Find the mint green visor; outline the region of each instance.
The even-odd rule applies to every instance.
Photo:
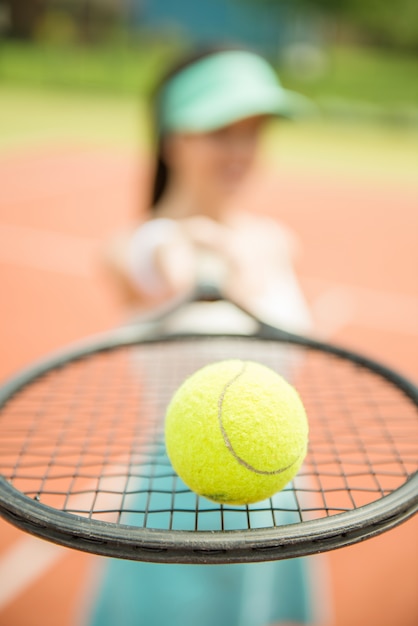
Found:
[[[185,132],[209,132],[249,117],[261,115],[272,115],[293,118],[307,113],[312,106],[307,98],[283,88],[270,64],[257,54],[245,51],[222,51],[204,58],[185,68],[168,81],[161,94],[159,113],[159,129],[162,134],[174,131]]]

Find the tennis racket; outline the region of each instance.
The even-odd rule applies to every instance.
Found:
[[[227,305],[216,292],[205,292],[152,320],[114,330],[34,364],[9,380],[0,388],[0,514],[23,531],[71,548],[101,555],[143,561],[189,563],[228,563],[273,560],[309,555],[353,544],[388,530],[411,517],[418,510],[418,389],[404,377],[375,361],[333,345],[281,331],[240,310],[246,331],[210,332],[182,329],[172,323],[192,307],[205,306],[209,320],[214,306]],[[165,410],[171,397],[184,378],[207,363],[228,358],[255,360],[271,367],[295,385],[305,405],[310,423],[310,441],[307,459],[295,480],[273,498],[248,506],[219,505],[193,494],[175,474],[165,453],[163,431]]]

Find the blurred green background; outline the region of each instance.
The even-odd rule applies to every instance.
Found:
[[[358,125],[370,132],[388,135],[389,144],[397,135],[415,135],[418,128],[418,8],[415,0],[339,0],[202,0],[198,3],[188,0],[63,0],[0,0],[0,92],[2,113],[0,117],[0,144],[4,146],[37,138],[41,131],[46,139],[64,131],[74,137],[147,140],[146,126],[141,103],[149,94],[162,71],[175,57],[196,44],[232,42],[247,45],[265,54],[275,65],[284,84],[313,98],[322,113],[321,124]]]
[[[146,103],[149,95],[162,72],[179,55],[193,46],[217,43],[238,43],[255,49],[267,56],[277,69],[284,84],[309,96],[317,103],[320,115],[316,120],[280,128],[280,142],[270,142],[282,166],[336,169],[381,177],[391,176],[407,181],[415,179],[418,135],[418,6],[414,0],[338,0],[199,0],[69,0],[0,0],[0,150],[54,141],[75,142],[126,146],[146,151],[150,140]]]

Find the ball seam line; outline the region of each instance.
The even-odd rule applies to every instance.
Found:
[[[254,467],[239,456],[234,449],[223,424],[222,415],[223,404],[226,394],[229,389],[244,373],[247,367],[247,363],[243,360],[241,370],[232,379],[225,384],[218,399],[218,421],[221,433],[225,444],[230,453],[232,454],[236,461],[250,471],[262,475],[278,475],[288,470],[299,461],[299,460],[304,453],[304,450],[292,463],[285,467],[277,470],[261,470]]]

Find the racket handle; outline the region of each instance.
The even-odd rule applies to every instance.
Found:
[[[218,285],[215,284],[208,281],[202,281],[196,286],[195,291],[195,300],[203,302],[215,302],[220,301],[224,299]]]
[[[197,259],[196,284],[194,296],[196,301],[209,302],[216,302],[224,299],[222,295],[222,287],[225,283],[227,275],[227,267],[225,261],[218,254],[200,250]]]

